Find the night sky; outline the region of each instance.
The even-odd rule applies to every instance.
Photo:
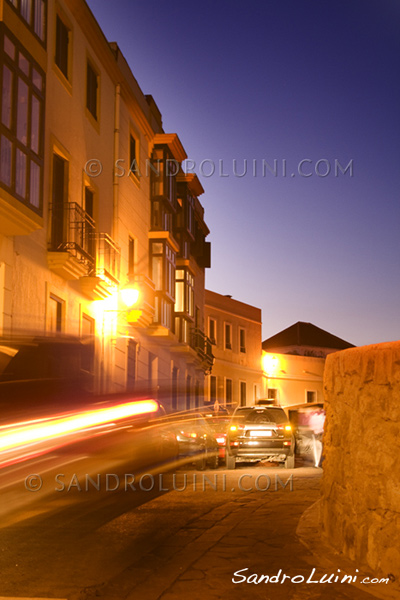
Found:
[[[206,287],[263,309],[263,340],[298,321],[308,321],[357,345],[400,339],[400,200],[399,196],[400,150],[400,0],[288,0],[239,2],[220,0],[198,2],[154,0],[89,0],[89,5],[109,41],[117,41],[144,93],[152,94],[162,113],[165,132],[177,132],[206,192],[200,199],[205,207],[212,245],[212,268],[207,272]],[[263,173],[263,160],[270,165]]]

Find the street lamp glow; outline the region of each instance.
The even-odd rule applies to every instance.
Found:
[[[121,298],[126,307],[129,308],[136,304],[139,298],[139,291],[137,288],[129,287],[125,287],[120,290]]]
[[[269,375],[273,375],[276,371],[279,364],[279,360],[277,357],[270,354],[265,354],[262,359],[264,372]]]

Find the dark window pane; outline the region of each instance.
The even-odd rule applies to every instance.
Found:
[[[15,188],[16,194],[20,196],[25,199],[26,197],[26,166],[27,168],[26,154],[21,151],[22,150],[17,149],[16,154],[16,177]]]
[[[26,21],[29,25],[31,22],[32,4],[32,0],[20,0],[20,12],[22,16]]]
[[[37,154],[39,153],[39,143],[40,121],[40,101],[32,94],[31,109],[31,147],[33,151]]]
[[[18,80],[18,88],[17,111],[17,139],[27,146],[27,138],[28,116],[28,87],[26,83],[20,78]]]
[[[12,143],[5,136],[1,136],[1,144],[0,167],[0,178],[3,183],[11,188],[11,178],[12,156]]]
[[[87,107],[93,117],[97,120],[97,90],[98,86],[97,75],[89,63],[87,65]]]
[[[11,71],[5,66],[3,68],[3,78],[2,101],[2,113],[1,118],[4,125],[9,128],[11,127],[12,103],[12,87],[13,75]]]
[[[57,15],[56,26],[56,42],[55,61],[57,65],[61,71],[65,76],[68,80],[68,57],[69,35],[69,31],[68,29],[61,19]]]
[[[5,51],[9,56],[13,61],[15,58],[15,46],[8,37],[5,36],[4,39],[4,49]]]
[[[93,191],[89,188],[85,186],[85,210],[88,215],[93,218],[94,214],[94,195]]]
[[[33,161],[31,161],[30,168],[30,199],[29,197],[30,202],[34,207],[39,208],[40,204],[40,178],[41,170],[39,166]]]
[[[42,41],[44,41],[45,31],[45,5],[44,0],[36,0],[35,6],[34,25],[34,31]]]
[[[27,76],[29,76],[29,67],[30,65],[28,60],[24,55],[23,53],[19,52],[19,54],[18,65],[22,72]]]

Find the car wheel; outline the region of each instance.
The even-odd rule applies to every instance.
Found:
[[[208,462],[211,469],[217,469],[219,465],[219,463],[218,454],[216,454],[213,452]]]
[[[199,457],[196,461],[195,465],[197,470],[202,471],[206,469],[207,463],[207,455],[206,450],[207,449],[203,448],[200,453]]]
[[[234,470],[236,467],[236,457],[233,456],[229,454],[227,454],[226,457],[226,465],[229,470]]]
[[[295,466],[295,459],[294,455],[288,455],[285,461],[284,466],[287,469],[293,469]]]

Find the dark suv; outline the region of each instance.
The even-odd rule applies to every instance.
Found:
[[[236,408],[228,429],[226,460],[228,469],[235,469],[236,462],[244,462],[266,460],[283,463],[286,468],[294,468],[294,439],[291,426],[285,412],[281,407],[271,406],[253,406]]]

